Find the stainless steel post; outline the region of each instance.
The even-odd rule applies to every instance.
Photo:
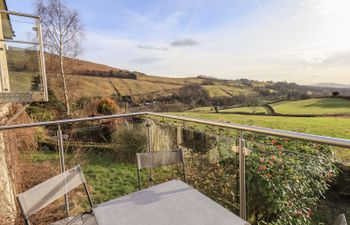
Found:
[[[42,75],[42,87],[44,94],[44,101],[48,101],[48,91],[47,80],[46,71],[45,58],[45,54],[43,42],[42,30],[41,23],[41,18],[37,19],[38,36],[40,56],[40,63],[41,67],[40,68]]]
[[[151,162],[151,166],[152,165],[153,161],[152,163],[151,147],[152,144],[151,139],[151,130],[150,132],[151,125],[149,121],[149,119],[146,124],[147,129],[148,143],[147,142],[148,146],[148,150],[146,151],[148,151]],[[153,186],[153,172],[152,167],[150,167],[149,170],[148,185],[149,187]]]
[[[59,150],[60,162],[61,173],[64,173],[65,171],[65,167],[64,152],[64,148],[63,137],[62,133],[61,126],[62,125],[58,124],[57,136],[58,150]],[[64,197],[65,201],[65,206],[66,216],[69,217],[69,208],[68,193],[66,193]]]
[[[245,141],[243,135],[243,131],[240,130],[238,134],[239,134],[239,173],[240,193],[240,217],[245,220],[247,219],[246,210],[247,209],[246,202],[246,186],[245,167]]]

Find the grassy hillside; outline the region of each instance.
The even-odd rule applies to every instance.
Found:
[[[231,84],[229,83],[225,85],[221,84],[209,85],[205,85],[204,87],[208,92],[210,96],[210,97],[227,96],[227,97],[241,95],[249,95],[257,93],[253,91],[250,87],[242,86],[238,86],[235,84]]]
[[[77,99],[83,96],[110,96],[116,93],[116,89],[123,95],[133,96],[138,99],[141,98],[166,96],[178,92],[180,88],[184,86],[187,83],[200,83],[200,80],[192,78],[184,79],[168,78],[148,76],[139,76],[137,80],[113,78],[92,77],[86,76],[79,76],[75,75],[73,76],[69,76],[69,82],[70,90],[74,90],[70,94],[73,99]],[[61,80],[59,76],[51,76],[49,80],[49,85],[52,87],[59,87]],[[60,95],[60,88],[55,88],[54,91],[56,95]]]
[[[118,92],[122,95],[132,96],[136,100],[153,100],[162,97],[178,93],[181,88],[186,85],[192,83],[202,84],[211,98],[218,97],[222,97],[247,96],[256,95],[277,99],[285,99],[291,94],[291,99],[299,99],[303,95],[311,94],[314,96],[329,96],[331,92],[328,90],[319,89],[312,87],[301,86],[295,83],[263,81],[257,81],[245,79],[224,80],[202,76],[183,78],[173,78],[153,76],[134,71],[128,71],[104,65],[81,60],[66,59],[66,65],[68,77],[68,86],[70,86],[70,94],[71,99],[78,99],[84,96],[110,96]],[[61,96],[60,77],[55,74],[57,70],[52,62],[56,59],[52,56],[47,54],[49,83],[56,95]],[[125,73],[134,76],[130,79],[117,78],[118,72],[121,74]]]
[[[341,114],[350,113],[350,100],[343,99],[337,98],[321,98],[319,99],[311,99],[296,101],[287,101],[276,103],[271,105],[276,113],[285,114]]]
[[[137,80],[132,80],[115,78],[92,76],[84,76],[81,74],[73,74],[69,76],[68,83],[72,91],[70,94],[72,99],[77,99],[83,96],[109,96],[116,93],[116,89],[123,95],[129,95],[135,97],[136,99],[145,98],[156,98],[162,96],[167,96],[179,92],[179,89],[187,84],[194,83],[202,84],[205,79],[203,78],[192,77],[184,78],[172,78],[152,76],[146,75],[142,73],[136,72],[137,76]],[[242,95],[247,95],[256,94],[252,87],[245,84],[238,80],[232,81],[223,81],[217,80],[211,85],[202,85],[208,92],[210,97],[228,97]],[[121,69],[81,60],[66,59],[68,67],[73,69],[69,70],[73,72],[76,71],[92,70],[101,71],[117,71]],[[59,76],[55,75],[54,68],[49,70],[49,85],[52,87],[58,87],[61,81]],[[257,81],[252,83],[257,86],[262,86],[266,83]],[[60,88],[52,88],[57,95],[61,95]],[[49,55],[49,61],[53,59],[53,57]]]

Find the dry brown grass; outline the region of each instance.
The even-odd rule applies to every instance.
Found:
[[[33,150],[37,150],[37,143],[35,137],[35,129],[18,129],[16,130],[9,130],[3,132],[5,148],[4,151],[5,160],[8,172],[9,180],[9,186],[13,188],[14,192],[20,191],[22,187],[21,170],[21,166],[19,162],[20,157],[19,152],[20,150],[24,151]],[[4,192],[0,197],[0,204],[6,204],[2,208],[0,205],[0,224],[4,225],[13,223],[13,211],[9,209],[13,208],[13,202],[8,200],[8,193]],[[13,123],[26,123],[31,122],[29,118],[24,112],[14,120]],[[21,106],[19,105],[13,105],[11,115],[13,115]]]
[[[22,178],[21,181],[22,186],[21,187],[22,191],[27,190],[49,179],[58,174],[59,174],[60,170],[58,162],[47,161],[43,162],[33,162],[28,154],[24,157],[20,160],[20,165],[22,169],[20,177]],[[32,225],[46,225],[59,220],[65,218],[64,203],[63,196],[49,205],[32,216],[31,215],[30,221]],[[69,193],[70,215],[77,215],[84,211],[81,203],[87,200],[85,193],[82,187],[80,187]],[[19,212],[17,217],[16,224],[20,225],[24,225],[21,213]]]

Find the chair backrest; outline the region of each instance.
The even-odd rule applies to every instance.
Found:
[[[344,214],[343,214],[339,215],[339,216],[334,224],[335,225],[347,225],[347,223],[346,218]]]
[[[184,158],[182,149],[177,149],[169,151],[164,151],[145,153],[138,153],[136,154],[137,160],[137,166],[138,186],[141,191],[141,181],[140,170],[143,169],[148,169],[156,167],[165,166],[167,165],[182,164],[183,175],[183,179],[186,183],[185,165],[184,162]],[[149,178],[152,179],[152,177]]]
[[[84,183],[84,188],[87,193],[91,204],[90,198],[86,188],[86,182],[80,166],[77,166],[73,168],[66,171],[20,194],[17,197],[22,213],[27,223],[30,216],[42,209],[54,201],[80,185]]]
[[[181,149],[176,149],[176,150],[145,153],[137,153],[137,161],[138,169],[152,168],[162,166],[183,163],[184,159],[183,158],[183,154]]]

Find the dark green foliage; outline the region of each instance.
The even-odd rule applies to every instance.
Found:
[[[332,97],[336,97],[339,96],[340,93],[337,91],[333,92],[332,93]]]
[[[37,76],[33,76],[32,80],[31,91],[40,91],[41,89],[41,79],[39,75],[35,75]]]
[[[73,74],[76,74],[86,76],[106,77],[116,78],[125,79],[130,79],[137,80],[137,74],[138,73],[125,70],[112,70],[108,71],[90,70],[84,70],[80,71],[74,71]]]
[[[209,101],[209,95],[206,89],[205,89],[199,84],[189,84],[180,89],[180,91],[177,97],[180,101],[191,106],[203,106],[208,105]]]
[[[249,219],[252,224],[274,224],[278,225],[291,224],[311,224],[311,217],[313,213],[313,209],[324,196],[331,182],[333,177],[337,174],[335,164],[335,158],[328,146],[283,139],[260,138],[253,134],[251,143],[249,147],[253,151],[247,158],[247,167],[248,211]]]
[[[57,99],[57,98],[51,89],[48,90],[49,97],[49,101],[47,102],[34,102],[30,104],[26,111],[34,121],[46,121],[58,119],[62,119],[62,115],[64,115],[64,104]]]

